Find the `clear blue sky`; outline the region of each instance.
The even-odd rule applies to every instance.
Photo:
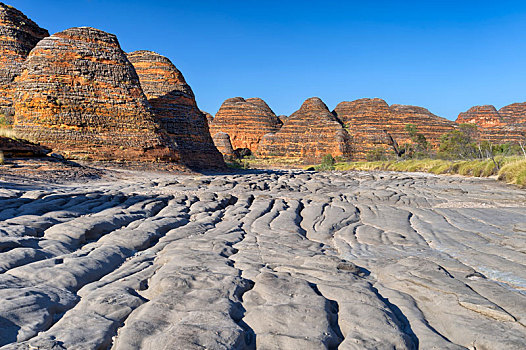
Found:
[[[307,97],[320,96],[332,110],[339,101],[368,97],[381,97],[389,103],[420,105],[443,117],[454,119],[458,113],[478,104],[493,104],[498,108],[510,103],[526,101],[526,2],[501,0],[413,1],[251,1],[135,1],[73,0],[69,1],[18,0],[2,0],[16,7],[52,33],[74,26],[91,26],[116,34],[125,51],[144,49],[156,51],[170,58],[183,73],[194,90],[200,108],[214,114],[224,99],[235,96],[264,98],[277,114],[291,114]]]

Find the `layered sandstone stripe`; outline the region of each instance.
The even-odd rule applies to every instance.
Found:
[[[502,126],[506,124],[501,116],[497,110],[493,105],[485,105],[481,106],[475,106],[471,108],[466,112],[460,113],[456,121],[458,123],[471,123],[483,128],[489,128],[498,126]]]
[[[281,121],[264,101],[259,98],[250,98],[246,99],[239,97],[225,100],[210,125],[211,134],[222,132],[229,134],[234,149],[243,148],[249,148],[253,153],[257,151],[260,142],[265,134],[277,132],[282,125]]]
[[[339,120],[331,113],[321,99],[314,97],[306,100],[298,111],[292,114],[280,130],[274,134],[269,134],[264,137],[260,144],[258,151],[258,155],[265,157],[281,157],[294,158],[307,163],[320,161],[322,157],[329,154],[335,157],[341,157],[347,159],[351,157],[352,149],[352,142],[351,137],[344,128]]]
[[[499,109],[499,113],[503,119],[505,123],[509,126],[514,126],[523,131],[526,131],[526,102],[521,103],[514,103],[506,106]]]
[[[23,68],[23,64],[30,51],[34,48],[39,41],[45,37],[49,36],[48,31],[39,27],[35,22],[28,18],[21,12],[13,7],[0,2],[0,113],[4,114],[11,122],[11,118],[14,113],[13,103],[15,78],[20,74]]]
[[[218,167],[225,166],[222,157],[214,145],[210,134],[206,117],[198,108],[193,91],[182,74],[169,59],[155,52],[142,50],[129,53],[128,58],[133,65],[139,77],[142,88],[151,106],[156,119],[164,130],[166,130],[176,145],[183,162],[190,167],[199,168]]]
[[[141,88],[137,74],[121,48],[117,39],[114,35],[89,27],[70,28],[41,40],[28,56],[25,69],[18,79],[15,107],[15,127],[22,136],[29,137],[69,156],[98,160],[123,160],[144,161],[167,160],[176,161],[180,158],[170,140],[160,131],[155,121],[148,102]]]
[[[418,132],[423,133],[428,141],[434,146],[438,144],[441,135],[453,129],[455,124],[447,119],[436,116],[426,109],[421,107],[404,105],[395,105],[389,106],[384,100],[377,98],[366,98],[353,101],[347,101],[339,103],[333,113],[340,119],[354,139],[354,148],[353,159],[362,160],[366,158],[367,153],[376,148],[390,149],[387,134],[391,135],[399,144],[411,143],[409,135],[405,130],[406,124],[413,124],[417,126]]]
[[[491,105],[479,106],[472,107],[466,112],[460,113],[456,121],[458,123],[468,123],[478,125],[478,135],[481,140],[486,140],[495,143],[512,143],[523,142],[526,134],[526,103],[515,103],[504,107],[497,111],[495,107]]]

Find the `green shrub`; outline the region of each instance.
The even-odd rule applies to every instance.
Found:
[[[0,165],[3,165],[4,163],[4,155],[2,151],[0,151]]]
[[[332,155],[330,154],[323,156],[321,164],[317,166],[315,166],[315,169],[318,171],[325,171],[334,170],[336,161]]]

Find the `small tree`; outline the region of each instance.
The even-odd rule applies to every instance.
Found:
[[[406,145],[406,153],[409,157],[422,156],[428,156],[429,154],[430,145],[426,138],[424,134],[418,132],[417,126],[414,124],[406,124],[405,131],[408,133],[412,143],[411,145]]]
[[[456,129],[442,135],[440,139],[439,155],[445,158],[461,159],[472,158],[477,158],[480,154],[480,149],[476,141],[476,137],[478,133],[477,125],[464,123],[459,125]]]

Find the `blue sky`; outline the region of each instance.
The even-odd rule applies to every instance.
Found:
[[[124,51],[144,49],[156,51],[170,58],[183,73],[195,92],[200,108],[215,115],[224,99],[237,96],[263,98],[277,114],[292,114],[307,97],[320,96],[332,110],[338,102],[366,97],[381,97],[391,104],[411,104],[425,107],[437,115],[452,119],[473,105],[493,104],[498,108],[511,103],[526,101],[526,1],[362,1],[251,1],[121,1],[81,0],[69,1],[3,0],[19,9],[51,33],[75,26],[91,26],[116,34]]]

